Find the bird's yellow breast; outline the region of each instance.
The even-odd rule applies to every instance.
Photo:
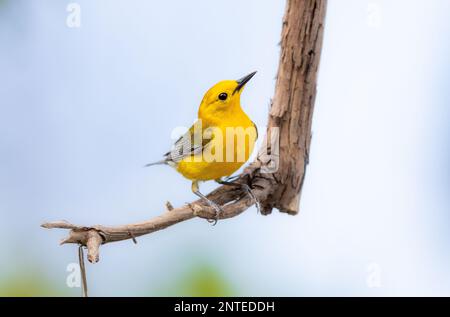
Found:
[[[238,114],[226,122],[223,122],[219,125],[206,127],[203,132],[207,137],[211,137],[211,140],[199,154],[189,156],[180,161],[177,165],[177,171],[190,180],[199,180],[203,181],[210,180],[215,180],[232,174],[240,168],[249,158],[254,148],[257,137],[257,130],[254,124],[244,113]]]

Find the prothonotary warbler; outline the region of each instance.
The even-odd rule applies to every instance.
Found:
[[[199,181],[214,180],[221,184],[235,186],[241,186],[247,193],[257,203],[256,199],[248,185],[230,182],[230,178],[223,180],[222,178],[232,175],[236,171],[249,159],[258,136],[257,127],[243,110],[240,103],[240,97],[245,85],[257,72],[253,72],[237,80],[225,80],[216,84],[206,92],[199,107],[197,120],[189,130],[175,142],[173,149],[165,154],[163,160],[148,164],[146,166],[165,164],[172,166],[181,174],[192,182],[192,191],[214,209],[216,213],[216,223],[222,208],[199,191]]]

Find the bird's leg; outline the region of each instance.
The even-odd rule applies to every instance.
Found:
[[[225,180],[219,179],[215,181],[218,183],[224,185],[239,187],[245,191],[250,197],[253,201],[254,202],[257,209],[257,212],[260,212],[260,205],[258,199],[257,199],[249,185],[246,184],[229,181],[231,179],[237,179],[237,176],[236,178],[232,177],[230,177]]]
[[[220,214],[223,210],[219,205],[209,199],[199,191],[199,188],[198,181],[193,181],[192,184],[192,192],[203,200],[207,203],[214,209],[216,214],[214,220],[210,221],[210,219],[208,219],[208,222],[213,222],[213,225],[216,225],[217,222]]]
[[[233,176],[229,176],[224,179],[225,182],[233,182],[238,179],[239,179],[240,175],[235,175]],[[221,180],[220,179],[216,182],[220,183]]]

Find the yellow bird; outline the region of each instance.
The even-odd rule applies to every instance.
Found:
[[[221,184],[241,187],[257,202],[248,185],[229,182],[230,178],[222,181],[223,177],[230,176],[242,166],[249,158],[252,152],[258,135],[256,126],[242,109],[240,102],[240,97],[244,86],[257,72],[253,72],[238,80],[227,80],[219,82],[207,91],[202,100],[198,112],[198,118],[191,128],[181,137],[176,141],[172,150],[165,154],[163,160],[148,164],[146,166],[165,164],[172,166],[186,178],[192,181],[192,191],[211,206],[216,212],[216,222],[222,210],[220,206],[210,200],[199,191],[199,181],[214,180]]]

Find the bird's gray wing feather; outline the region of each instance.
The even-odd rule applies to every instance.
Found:
[[[174,145],[172,150],[168,152],[164,155],[167,163],[177,163],[185,158],[193,155],[200,154],[206,146],[210,143],[211,139],[203,139],[203,132],[201,126],[197,126],[198,122],[196,122],[187,132],[176,141]]]

